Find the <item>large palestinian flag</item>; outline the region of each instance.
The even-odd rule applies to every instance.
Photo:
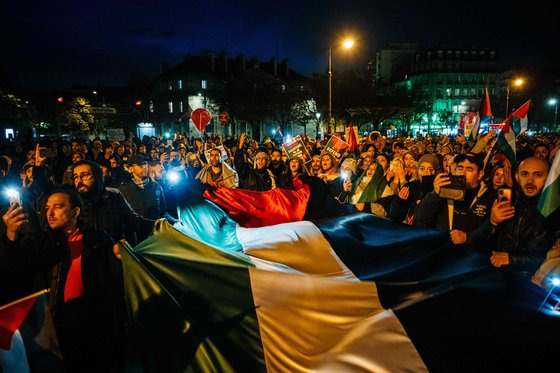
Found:
[[[367,214],[354,214],[314,224],[304,221],[257,228],[242,228],[211,201],[193,197],[181,207],[180,220],[174,227],[164,223],[158,225],[153,235],[133,249],[122,247],[126,294],[130,317],[130,348],[128,367],[130,371],[200,371],[341,372],[458,371],[535,370],[556,364],[556,341],[560,331],[560,320],[551,302],[537,311],[547,294],[540,288],[508,271],[491,268],[487,257],[451,245],[445,233],[398,224]]]

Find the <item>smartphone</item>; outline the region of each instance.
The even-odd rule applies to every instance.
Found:
[[[506,201],[510,203],[511,203],[512,190],[509,188],[499,188],[498,191],[498,200],[499,202]]]
[[[466,181],[466,176],[462,175],[449,175],[450,184],[446,186],[447,188],[456,189],[465,189],[467,188]]]
[[[8,196],[9,203],[10,205],[15,204],[22,205],[21,196],[19,191],[13,188],[10,188],[5,191],[7,198]]]
[[[427,175],[425,176],[421,176],[421,181],[423,184],[427,184],[431,185],[433,184],[435,179],[435,175]]]
[[[350,174],[347,172],[341,172],[340,177],[343,179],[348,179],[350,178]]]

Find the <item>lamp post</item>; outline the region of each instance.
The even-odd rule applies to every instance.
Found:
[[[553,128],[555,129],[557,121],[557,116],[558,100],[555,98],[553,98],[548,101],[549,106],[550,105],[554,105],[555,109],[554,117]]]
[[[332,50],[333,46],[331,45],[328,52],[328,118],[327,133],[330,134],[332,133],[332,74],[333,76],[332,69]],[[349,49],[353,47],[354,41],[350,39],[346,39],[342,44],[343,48]]]
[[[510,87],[510,80],[508,80],[508,83],[506,89],[506,101],[505,118],[509,117],[508,116],[509,101]],[[520,78],[516,78],[514,82],[514,86],[519,87],[524,84],[524,80]]]

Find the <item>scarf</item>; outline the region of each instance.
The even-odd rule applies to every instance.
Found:
[[[140,180],[135,179],[137,178],[132,178],[133,181],[139,188],[144,189],[148,185],[150,181],[149,177],[147,177]]]
[[[362,192],[359,198],[358,203],[374,203],[380,199],[387,185],[387,182],[384,176],[383,172],[383,168],[378,164],[375,170],[374,174],[368,184],[364,187]],[[353,184],[352,195],[357,192],[357,189],[360,184],[366,173],[363,173]]]

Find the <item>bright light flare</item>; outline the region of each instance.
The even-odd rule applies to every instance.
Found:
[[[520,78],[519,78],[514,81],[514,85],[519,87],[520,86],[524,84],[524,80]]]
[[[343,46],[344,48],[349,49],[353,47],[354,45],[354,40],[348,39],[343,42]]]
[[[556,277],[552,278],[551,281],[553,286],[557,286],[560,285],[560,278]]]
[[[550,99],[548,102],[549,105],[556,105],[558,101],[556,100],[558,99],[552,98],[554,99]]]
[[[176,172],[172,171],[167,174],[167,176],[168,180],[173,183],[177,182],[179,179],[179,174]]]

